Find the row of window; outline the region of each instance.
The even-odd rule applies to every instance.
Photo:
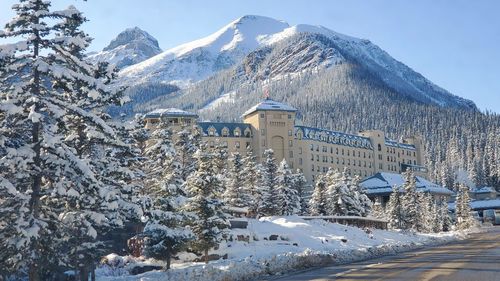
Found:
[[[229,130],[225,128],[224,128],[221,133],[221,136],[224,137],[228,137],[229,135]],[[216,132],[215,128],[209,128],[208,131],[208,135],[211,136],[215,136],[215,132]],[[241,131],[238,129],[237,129],[233,132],[233,136],[236,137],[240,137],[241,135]],[[244,137],[248,137],[247,138],[251,137],[251,132],[248,128],[246,131],[245,129]]]
[[[354,170],[348,169],[347,169],[346,173],[350,176],[358,175],[359,176],[366,177],[369,175],[371,175],[372,174],[365,170],[358,170],[352,169]],[[328,171],[328,167],[320,167],[318,166],[316,171],[319,172],[323,173],[327,173]],[[313,174],[312,177],[312,182],[315,182],[317,176]]]
[[[240,149],[241,146],[240,141],[235,141],[234,146],[236,149]],[[221,141],[221,146],[225,148],[229,147],[228,146],[228,142],[227,141],[223,141],[222,143]],[[251,149],[251,144],[250,142],[246,142],[245,145],[246,149],[249,150]],[[210,148],[214,148],[215,146],[215,142],[213,141],[209,141],[209,146]]]
[[[341,155],[353,156],[354,157],[361,157],[371,159],[372,154],[373,153],[364,151],[361,154],[361,151],[357,151],[357,152],[353,149],[351,154],[351,150],[342,148],[340,149],[337,147],[332,147],[332,146],[328,149],[328,147],[323,145],[321,151],[325,153],[329,152],[327,151],[329,150],[332,155],[335,152],[336,155],[342,154]],[[310,144],[310,150],[319,152],[320,150],[319,145]]]
[[[273,114],[273,118],[276,119],[281,119],[282,115],[280,114]],[[262,112],[260,115],[260,118],[264,118],[265,116],[264,112],[263,114]],[[288,114],[287,117],[288,119],[292,119],[292,115],[290,114]]]
[[[323,155],[323,156],[311,154],[311,161],[315,161],[320,162],[320,158],[323,163],[327,163],[329,162],[332,164],[336,163],[338,165],[346,165],[350,166],[352,162],[352,166],[357,166],[362,167],[360,166],[372,168],[372,163],[370,162],[369,161],[367,166],[367,161],[363,161],[363,165],[361,160],[350,159],[338,158],[339,157],[334,158],[333,156],[327,156]]]
[[[397,152],[398,156],[398,158],[401,157],[401,153],[403,155],[409,156],[412,156],[412,155],[411,151],[402,149],[401,152]],[[387,148],[387,153],[395,154],[396,152],[396,148],[388,147]],[[413,153],[413,157],[416,157],[416,153],[414,150]],[[381,147],[379,143],[379,152],[381,149]]]

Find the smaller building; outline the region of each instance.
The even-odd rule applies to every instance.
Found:
[[[479,187],[481,188],[477,188],[471,189],[470,194],[471,199],[476,200],[485,200],[496,199],[498,196],[498,192],[492,187]]]
[[[392,193],[394,188],[401,188],[404,183],[404,177],[400,174],[381,172],[367,178],[361,181],[360,184],[364,189],[368,197],[373,201],[380,201],[384,207],[389,200],[390,194]],[[450,190],[437,184],[433,183],[422,177],[416,175],[416,183],[417,191],[430,193],[435,200],[444,200],[447,202],[454,193]]]

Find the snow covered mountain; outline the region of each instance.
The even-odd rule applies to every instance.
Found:
[[[129,85],[174,84],[186,89],[196,82],[218,75],[225,70],[236,69],[235,76],[244,74],[244,79],[239,83],[278,79],[288,75],[296,75],[302,72],[315,71],[331,68],[343,63],[347,63],[359,65],[379,79],[385,85],[414,100],[441,106],[461,107],[475,109],[474,103],[456,96],[441,88],[407,66],[393,58],[379,47],[367,40],[355,38],[338,33],[324,27],[302,24],[290,26],[285,22],[262,16],[244,16],[227,25],[218,31],[204,38],[190,42],[168,50],[146,60],[123,69],[120,74],[123,83]]]
[[[265,45],[269,38],[289,27],[287,23],[266,17],[258,16],[243,16],[227,25],[218,31],[204,38],[190,42],[168,50],[156,56],[135,65],[126,68],[120,73],[123,79],[137,82],[176,82],[184,84],[201,80],[219,71],[230,67],[239,62],[250,52]]]
[[[128,66],[136,64],[161,53],[162,52],[156,39],[146,32],[137,27],[127,29],[119,34],[115,39],[111,41],[109,45],[102,50],[101,52],[89,54],[89,59],[94,62],[99,61],[106,61],[115,65],[119,68],[122,69]]]

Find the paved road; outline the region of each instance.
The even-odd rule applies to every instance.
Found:
[[[289,281],[310,280],[318,281],[333,280],[441,280],[464,281],[487,281],[491,280],[500,281],[500,227],[496,226],[490,229],[485,233],[472,234],[468,239],[432,248],[427,248],[391,256],[345,265],[326,267],[272,279],[273,280]]]

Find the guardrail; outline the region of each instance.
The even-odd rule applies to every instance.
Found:
[[[299,216],[305,220],[322,219],[330,222],[359,227],[368,227],[380,229],[388,229],[388,221],[374,218],[370,217],[346,216]]]

